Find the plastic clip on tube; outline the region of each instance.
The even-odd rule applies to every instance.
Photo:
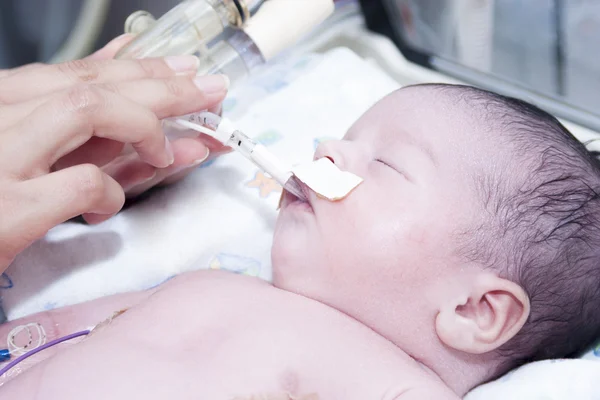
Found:
[[[255,142],[242,132],[233,128],[231,122],[216,115],[208,112],[200,112],[202,113],[189,115],[187,119],[179,118],[172,121],[180,125],[208,135],[216,139],[224,145],[232,148],[254,163],[258,167],[262,170],[267,173],[281,185],[284,189],[300,199],[306,200],[306,196],[303,191],[299,183],[289,168],[276,157],[263,145]],[[213,130],[204,127],[209,125]]]

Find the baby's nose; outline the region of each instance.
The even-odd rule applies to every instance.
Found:
[[[341,169],[342,163],[342,157],[340,153],[336,147],[336,141],[332,140],[320,143],[315,152],[313,160],[317,160],[323,158],[327,158]]]

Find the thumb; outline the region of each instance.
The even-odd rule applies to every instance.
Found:
[[[133,40],[135,36],[131,34],[123,34],[123,35],[116,37],[102,48],[89,56],[86,59],[94,61],[106,60],[114,58],[120,49],[126,45]]]

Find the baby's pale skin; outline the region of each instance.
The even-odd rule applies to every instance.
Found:
[[[95,324],[123,308],[128,310],[75,344],[52,349],[20,367],[23,371],[0,387],[0,399],[43,400],[96,399],[224,399],[278,399],[331,400],[458,399],[440,380],[394,345],[362,324],[332,308],[310,299],[278,289],[260,280],[217,271],[204,271],[183,275],[150,292],[116,296],[44,314],[38,314],[2,327],[3,338],[13,326],[34,321],[42,323],[52,338]]]

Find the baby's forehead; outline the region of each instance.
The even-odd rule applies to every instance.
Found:
[[[477,115],[478,111],[473,107],[467,104],[458,104],[453,100],[454,96],[433,86],[421,85],[404,87],[390,94],[371,107],[355,124],[346,135],[349,139],[366,136],[372,140],[380,140],[391,135],[400,135],[404,133],[418,136],[424,139],[435,140],[441,138],[448,140],[455,138],[469,141],[469,137],[473,138],[472,133],[483,128],[484,123]]]
[[[465,100],[460,89],[445,90],[432,86],[422,85],[406,87],[396,91],[385,97],[365,113],[348,132],[346,138],[350,140],[359,140],[372,144],[377,148],[385,148],[402,149],[405,144],[417,144],[431,153],[439,166],[463,173],[468,170],[483,173],[493,167],[513,168],[507,164],[513,145],[511,140],[503,139],[502,129],[486,114],[485,102]]]

